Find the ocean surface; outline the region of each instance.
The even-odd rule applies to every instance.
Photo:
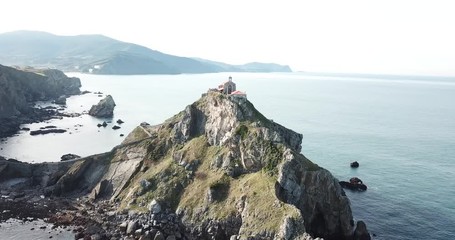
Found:
[[[36,136],[23,132],[0,143],[0,155],[30,162],[59,161],[61,155],[71,153],[83,156],[108,151],[124,139],[120,134],[127,134],[142,122],[157,124],[174,115],[199,98],[202,93],[224,81],[231,75],[239,90],[245,91],[255,107],[267,117],[285,126],[303,134],[302,153],[314,162],[331,171],[334,176],[343,181],[357,175],[368,187],[368,191],[360,193],[347,191],[356,220],[365,220],[370,232],[376,235],[375,239],[455,239],[455,78],[396,77],[361,75],[325,75],[298,73],[232,73],[167,75],[103,76],[67,73],[82,79],[82,90],[97,91],[112,95],[116,103],[115,115],[108,127],[100,129],[95,125],[105,120],[86,115],[24,126],[33,130],[42,126],[51,125],[67,129],[68,133]],[[101,99],[97,94],[90,93],[69,98],[67,112],[85,112]],[[119,130],[113,130],[112,126],[118,118],[125,122]],[[351,169],[349,163],[357,160],[360,164],[359,169]]]

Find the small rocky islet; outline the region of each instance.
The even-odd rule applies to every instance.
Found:
[[[75,229],[76,239],[299,239],[369,239],[370,236],[363,221],[354,221],[349,200],[337,180],[330,172],[313,163],[300,153],[303,136],[264,117],[246,98],[210,91],[198,100],[160,125],[141,124],[128,135],[122,143],[108,152],[82,158],[67,155],[72,161],[32,164],[0,158],[0,207],[3,211],[2,218],[10,217],[24,219],[29,217],[44,218],[58,226],[65,225],[80,226]]]

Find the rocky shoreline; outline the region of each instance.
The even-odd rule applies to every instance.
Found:
[[[196,230],[184,225],[181,220],[181,216],[165,206],[155,201],[148,205],[149,211],[145,213],[133,210],[126,210],[118,211],[120,203],[107,200],[94,201],[88,197],[79,197],[81,198],[67,197],[46,196],[39,190],[13,191],[1,190],[0,209],[2,213],[0,216],[0,222],[4,222],[9,219],[17,219],[23,221],[34,221],[38,219],[43,219],[55,228],[60,227],[64,229],[71,228],[76,239],[109,240],[107,239],[150,240],[205,239],[244,239],[239,236],[210,235],[210,231],[218,232],[215,228],[221,227],[218,223],[214,222],[208,223],[213,229],[203,235]],[[310,240],[314,239],[317,240],[323,238],[313,238],[308,234],[303,234],[301,239]],[[252,239],[270,239],[261,237]]]
[[[0,138],[10,137],[18,132],[21,124],[41,122],[57,117],[70,116],[57,108],[49,107],[41,108],[35,107],[35,102],[40,101],[49,101],[66,102],[67,97],[80,94],[80,90],[81,84],[80,79],[67,77],[64,73],[58,70],[50,69],[34,69],[30,68],[24,69],[17,69],[0,65],[0,85],[2,85],[2,89],[0,89]]]

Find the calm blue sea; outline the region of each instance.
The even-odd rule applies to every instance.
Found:
[[[368,186],[368,191],[361,193],[348,192],[355,218],[366,222],[370,232],[376,234],[376,239],[455,239],[455,79],[445,78],[426,78],[374,76],[325,75],[298,73],[230,73],[178,75],[113,76],[100,76],[69,73],[82,79],[83,90],[98,91],[112,95],[117,104],[113,121],[120,118],[125,122],[120,130],[111,130],[112,124],[108,127],[99,129],[96,124],[103,121],[84,115],[78,118],[67,118],[46,123],[28,125],[32,130],[41,126],[52,125],[68,129],[68,133],[33,137],[24,132],[0,144],[0,154],[29,162],[58,161],[62,154],[72,153],[84,156],[109,150],[122,141],[121,133],[126,134],[143,121],[157,125],[199,98],[203,92],[232,76],[239,89],[247,92],[249,100],[266,116],[283,125],[303,134],[303,154],[316,163],[331,171],[340,180],[346,180],[354,176],[361,178]],[[67,112],[85,112],[100,99],[96,94],[88,94],[69,98]],[[354,170],[349,167],[351,161],[358,161],[361,167]]]

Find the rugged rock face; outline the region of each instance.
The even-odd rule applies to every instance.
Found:
[[[61,96],[68,96],[80,93],[81,84],[79,78],[69,78],[61,71],[49,69],[44,70],[32,69],[26,69],[24,71],[13,68],[0,65],[0,138],[9,135],[17,131],[20,124],[30,121],[42,115],[46,115],[46,113],[33,108],[33,102],[38,101],[56,100]]]
[[[209,93],[183,111],[157,126],[142,124],[129,134],[123,143],[110,152],[72,161],[63,162],[61,167],[57,164],[42,174],[32,171],[35,184],[39,182],[43,191],[59,196],[90,196],[91,201],[108,200],[112,203],[120,203],[118,211],[133,209],[143,213],[142,217],[130,217],[128,221],[136,221],[130,232],[139,231],[137,236],[154,235],[159,237],[197,239],[310,239],[317,236],[326,239],[352,239],[354,235],[354,223],[348,199],[334,177],[326,170],[313,163],[300,154],[302,135],[269,120],[257,111],[251,103],[244,99],[238,99],[217,93]],[[33,164],[20,171],[22,178],[30,178],[32,174],[27,169]],[[130,223],[123,222],[120,231],[126,232]],[[12,176],[0,169],[0,176]]]
[[[108,95],[97,104],[92,106],[90,110],[89,111],[89,115],[91,115],[97,117],[111,117],[113,116],[113,112],[116,105],[111,95]]]

